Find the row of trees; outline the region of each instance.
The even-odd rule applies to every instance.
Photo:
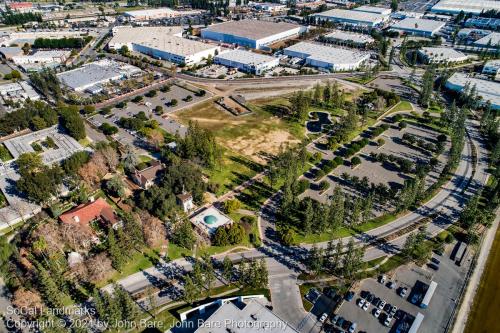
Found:
[[[23,106],[19,109],[6,114],[0,118],[0,136],[2,136],[10,134],[17,130],[21,130],[29,128],[35,131],[58,124],[58,114],[53,108],[43,101],[32,101],[28,99],[25,101]]]
[[[2,21],[5,25],[21,25],[30,22],[42,22],[42,17],[40,13],[31,13],[33,12],[22,13],[7,11],[7,12],[3,13],[1,17]]]
[[[33,48],[52,49],[79,49],[84,47],[92,38],[91,36],[84,38],[80,38],[66,37],[58,39],[42,38],[36,38],[33,44]]]
[[[46,68],[41,71],[32,73],[30,75],[30,81],[36,89],[42,93],[45,97],[49,99],[53,99],[57,101],[61,101],[63,97],[60,82],[54,71],[50,69]]]
[[[319,275],[322,273],[334,274],[335,275],[351,281],[355,279],[357,273],[362,269],[364,264],[363,259],[365,251],[363,247],[356,247],[353,240],[349,240],[344,250],[344,245],[340,239],[335,245],[333,241],[330,241],[325,249],[313,246],[309,252],[307,261],[309,270],[315,275]]]

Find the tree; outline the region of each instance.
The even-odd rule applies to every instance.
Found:
[[[125,196],[125,184],[122,179],[120,175],[116,175],[106,182],[106,188],[108,192],[112,195],[123,199]]]
[[[358,165],[361,164],[361,159],[358,157],[356,156],[351,159],[351,164],[353,167],[353,168]]]
[[[323,268],[324,260],[324,254],[322,249],[320,248],[318,249],[314,244],[313,246],[309,252],[308,258],[309,268],[315,275],[319,275]]]
[[[224,211],[228,214],[230,214],[238,210],[241,206],[241,202],[237,199],[229,199],[231,200],[227,200],[223,203],[224,209]]]
[[[195,243],[196,240],[190,221],[184,220],[177,223],[174,228],[171,238],[172,242],[178,245],[187,249],[191,249]]]
[[[82,119],[79,114],[77,109],[70,107],[64,107],[60,109],[61,120],[61,124],[68,132],[71,136],[77,140],[80,140],[86,138],[86,133],[84,123]]]
[[[117,269],[115,270],[121,271],[121,269],[125,263],[125,258],[123,254],[123,252],[119,245],[118,241],[116,238],[115,232],[113,228],[109,228],[108,237],[108,252],[111,258],[113,268]]]
[[[119,50],[119,53],[123,56],[128,56],[130,53],[130,51],[127,45],[123,45]]]
[[[199,296],[200,291],[196,284],[193,282],[192,278],[188,275],[187,274],[184,278],[184,287],[183,298],[188,304],[192,304],[196,301]]]
[[[392,12],[396,12],[398,8],[398,1],[396,0],[392,0],[391,3],[391,8]]]
[[[234,269],[232,261],[230,260],[228,256],[225,256],[223,260],[222,267],[222,275],[225,280],[229,283],[231,282],[233,274],[233,269]]]

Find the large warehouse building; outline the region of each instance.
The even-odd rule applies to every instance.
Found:
[[[478,95],[482,97],[483,102],[490,101],[492,109],[499,110],[500,108],[500,83],[494,81],[486,80],[470,77],[463,73],[459,73],[457,72],[450,77],[446,83],[446,88],[454,91],[461,92],[465,87],[468,84],[469,87],[475,87]]]
[[[403,33],[420,36],[429,37],[433,36],[444,27],[446,23],[438,21],[425,19],[407,18],[403,20],[396,23],[389,29]]]
[[[431,11],[436,13],[449,14],[458,14],[463,11],[465,13],[480,14],[481,12],[491,10],[500,11],[500,1],[494,1],[490,0],[486,1],[482,0],[442,0],[432,7]]]
[[[67,87],[77,92],[87,91],[93,93],[98,92],[102,89],[102,85],[112,81],[116,81],[128,78],[143,72],[140,69],[134,66],[106,59],[86,64],[81,67],[57,74],[58,79]]]
[[[336,30],[328,34],[323,37],[326,41],[342,45],[364,47],[375,42],[375,40],[370,35],[357,33],[347,32],[339,30]]]
[[[258,75],[279,65],[279,58],[274,57],[243,50],[234,50],[225,52],[218,55],[213,59],[216,64],[224,65],[224,66],[236,68],[242,71]]]
[[[334,71],[343,71],[356,70],[371,57],[368,53],[339,48],[306,42],[301,42],[284,49],[284,54],[288,56],[300,58],[306,60],[306,64],[315,67],[323,68]]]
[[[387,20],[388,16],[374,13],[359,11],[350,10],[334,9],[312,15],[316,21],[328,21],[338,23],[343,23],[351,25],[361,26],[368,27],[374,27],[381,24]]]
[[[183,12],[173,10],[169,8],[159,8],[155,9],[149,9],[133,11],[126,11],[123,15],[127,20],[134,21],[142,21],[153,20],[191,15],[200,13],[200,11],[181,11]]]
[[[363,12],[372,13],[389,16],[390,15],[392,11],[390,8],[386,8],[373,6],[363,5],[364,6],[357,7],[352,10],[357,11]]]
[[[474,44],[478,46],[488,46],[488,45],[493,48],[494,48],[499,45],[500,45],[500,33],[495,32],[490,34],[476,41]]]
[[[230,44],[234,44],[256,49],[260,49],[268,45],[297,36],[307,30],[306,27],[288,23],[278,23],[266,21],[254,20],[243,20],[239,21],[231,21],[213,25],[201,31],[201,38],[208,39]]]
[[[457,63],[466,61],[470,58],[467,55],[459,51],[454,50],[453,48],[443,47],[425,47],[418,51],[418,54],[426,63],[441,64]]]
[[[108,48],[117,50],[126,45],[130,50],[149,55],[155,58],[169,61],[180,64],[191,65],[201,62],[204,58],[213,57],[220,49],[219,47],[192,40],[182,38],[182,27],[119,27],[113,29],[113,37],[108,44]]]

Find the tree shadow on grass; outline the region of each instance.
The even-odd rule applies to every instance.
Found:
[[[248,159],[242,158],[238,156],[230,156],[230,160],[236,163],[238,163],[245,166],[251,170],[257,172],[261,172],[263,169],[262,165]]]

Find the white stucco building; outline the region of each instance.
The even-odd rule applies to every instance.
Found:
[[[225,52],[218,55],[213,59],[215,63],[229,67],[236,68],[242,71],[253,74],[259,75],[279,65],[279,58],[274,57],[243,50],[230,50],[232,51]]]
[[[367,62],[370,57],[369,53],[334,47],[307,42],[301,42],[284,49],[284,54],[288,56],[300,58],[306,60],[306,65],[327,69],[333,71],[349,71],[358,69],[363,63]]]
[[[154,57],[152,58],[167,60],[179,64],[191,65],[196,64],[209,57],[214,57],[220,51],[220,47],[193,40],[187,39],[182,37],[182,27],[130,27],[118,27],[113,29],[113,37],[108,44],[109,49],[118,50],[124,46],[127,46],[129,50],[139,52]]]

